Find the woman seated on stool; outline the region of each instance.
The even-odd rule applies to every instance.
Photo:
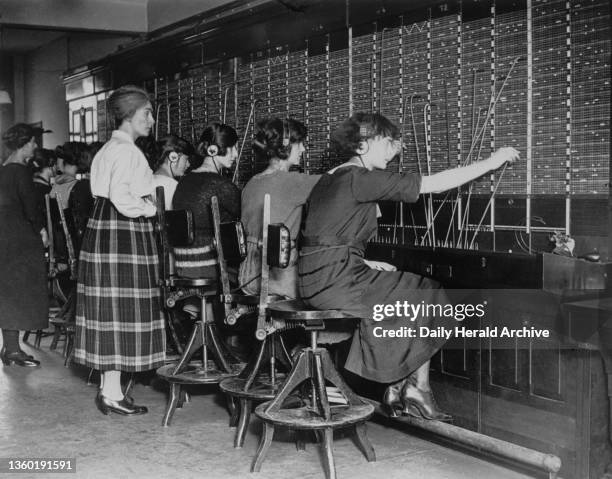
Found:
[[[187,169],[190,165],[190,159],[194,152],[193,146],[185,140],[175,135],[169,135],[157,141],[152,137],[142,138],[137,141],[137,145],[142,149],[149,162],[152,169],[154,171],[153,180],[156,187],[161,186],[164,188],[165,205],[165,210],[171,210],[173,198],[178,182],[184,175]]]
[[[253,144],[253,149],[259,160],[268,160],[268,167],[262,172],[254,176],[245,186],[242,193],[242,223],[245,228],[248,242],[247,257],[242,263],[240,268],[239,283],[247,294],[258,294],[260,289],[261,259],[261,250],[256,246],[262,235],[262,214],[265,194],[270,194],[271,199],[270,223],[284,223],[289,228],[293,246],[289,266],[285,269],[273,268],[270,272],[269,293],[293,299],[297,298],[297,251],[295,241],[298,235],[302,214],[302,207],[320,176],[288,171],[291,167],[299,165],[304,149],[304,142],[307,134],[306,127],[298,121],[290,119],[284,120],[274,118],[262,122],[258,125]]]
[[[236,146],[238,138],[236,131],[229,125],[214,123],[203,131],[197,147],[197,153],[202,156],[193,160],[190,172],[180,180],[174,195],[173,204],[175,209],[192,210],[195,226],[195,240],[192,247],[184,248],[175,248],[175,267],[178,275],[193,278],[217,278],[216,255],[211,247],[214,231],[211,208],[211,199],[214,195],[218,198],[221,222],[236,221],[240,216],[240,191],[230,180],[222,174],[223,170],[231,168],[238,156]]]
[[[109,110],[114,116],[116,129],[109,140],[96,155],[91,166],[91,191],[95,197],[95,204],[85,232],[79,258],[74,361],[101,372],[101,385],[94,403],[105,416],[110,412],[125,415],[146,414],[146,407],[135,404],[121,389],[121,371],[132,372],[148,371],[162,366],[165,361],[165,325],[160,306],[160,292],[158,282],[158,256],[152,218],[156,216],[156,207],[150,196],[154,193],[153,174],[143,154],[134,143],[138,137],[149,135],[154,124],[153,111],[148,94],[140,88],[128,85],[116,89],[108,99]]]
[[[374,336],[374,328],[395,329],[402,327],[454,327],[455,319],[421,316],[415,319],[399,316],[387,316],[380,322],[373,319],[374,306],[407,301],[413,304],[450,304],[444,292],[436,282],[408,272],[398,272],[390,264],[364,261],[364,251],[367,243],[377,232],[377,200],[415,202],[420,194],[443,192],[457,187],[518,158],[518,152],[512,148],[502,148],[484,161],[426,176],[385,172],[386,164],[399,153],[398,128],[381,114],[357,113],[343,123],[333,135],[333,142],[340,152],[350,155],[350,160],[325,174],[315,186],[307,203],[307,214],[302,231],[299,265],[299,289],[302,300],[317,309],[341,309],[361,319],[360,330],[354,337],[345,367],[350,371],[372,381],[393,384],[387,388],[383,400],[393,415],[399,411],[428,419],[449,420],[450,416],[439,409],[434,400],[429,383],[429,360],[441,347],[446,339],[416,337],[395,339]]]

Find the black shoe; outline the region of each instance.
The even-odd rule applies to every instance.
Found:
[[[99,410],[105,415],[107,415],[112,412],[122,415],[139,415],[146,414],[149,410],[144,406],[139,406],[129,402],[124,398],[118,401],[107,398],[99,392],[95,399],[95,403]]]
[[[452,421],[452,416],[441,410],[438,406],[431,391],[425,391],[418,388],[414,381],[409,380],[405,384],[401,392],[401,401],[404,407],[403,414],[423,418],[429,420],[448,421]]]
[[[40,365],[40,361],[36,360],[33,356],[27,355],[24,351],[20,351],[12,353],[6,353],[4,346],[0,352],[0,358],[5,365],[9,366],[13,363],[23,367],[36,367]]]

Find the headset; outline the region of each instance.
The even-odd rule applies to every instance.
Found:
[[[179,161],[180,157],[180,155],[175,151],[171,151],[168,155],[168,159],[171,164],[177,163]]]
[[[365,154],[369,151],[369,145],[367,140],[373,136],[374,132],[373,128],[368,124],[359,124],[359,148],[357,152],[362,162],[361,156]]]
[[[208,146],[206,151],[208,156],[213,157],[218,155],[219,153],[219,148],[217,145],[213,144],[212,144]]]

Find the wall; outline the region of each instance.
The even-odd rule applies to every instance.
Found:
[[[15,118],[16,121],[37,122],[42,120],[44,128],[54,130],[44,136],[44,146],[51,148],[68,140],[68,108],[65,98],[65,90],[62,81],[62,73],[68,69],[86,63],[94,58],[101,58],[116,50],[118,46],[131,40],[131,37],[120,36],[81,34],[74,33],[56,40],[32,52],[25,57],[24,66],[24,85],[25,105],[23,118]]]

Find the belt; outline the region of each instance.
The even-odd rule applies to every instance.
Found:
[[[343,246],[347,247],[360,246],[360,245],[364,246],[367,241],[357,238],[329,235],[325,235],[321,236],[302,236],[300,239],[300,246],[305,247],[336,247]]]
[[[347,248],[356,248],[364,250],[366,246],[367,240],[363,240],[358,238],[352,238],[332,235],[324,236],[304,236],[300,238],[300,246],[305,247],[318,248],[310,251],[300,251],[300,256],[304,257],[334,249]]]

